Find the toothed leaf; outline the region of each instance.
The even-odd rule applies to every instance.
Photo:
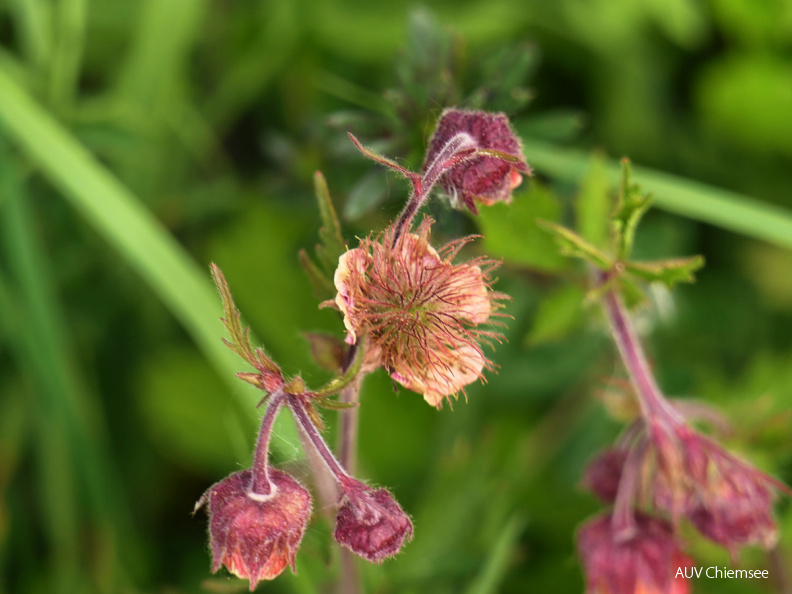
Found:
[[[642,194],[639,187],[631,182],[631,168],[630,161],[625,158],[622,162],[622,175],[617,209],[612,218],[614,227],[617,258],[621,260],[627,259],[631,253],[634,239],[635,231],[640,220],[651,205],[651,197],[647,194]]]
[[[670,288],[678,282],[686,282],[691,283],[695,281],[694,273],[704,266],[704,259],[701,255],[689,258],[671,259],[648,262],[641,262],[633,261],[624,263],[626,269],[630,274],[647,282],[662,282]]]
[[[553,235],[559,248],[559,252],[563,255],[570,257],[579,258],[591,263],[604,270],[609,269],[612,265],[611,259],[597,248],[577,234],[569,229],[549,221],[541,220],[537,220],[538,225]]]

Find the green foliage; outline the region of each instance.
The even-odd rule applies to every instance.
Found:
[[[319,238],[320,242],[316,247],[316,257],[318,261],[318,265],[312,261],[303,249],[299,255],[300,261],[318,297],[323,300],[332,298],[336,292],[332,281],[333,273],[337,265],[339,257],[343,254],[346,248],[342,237],[340,224],[337,217],[324,176],[319,171],[314,174],[314,186],[322,224],[319,230]]]
[[[418,170],[435,117],[447,106],[506,111],[523,139],[524,153],[537,175],[516,192],[513,204],[483,208],[479,226],[486,239],[466,247],[504,260],[497,288],[511,294],[506,342],[489,355],[500,368],[451,410],[437,412],[378,372],[366,380],[361,407],[360,463],[371,484],[389,484],[416,522],[416,536],[401,558],[363,570],[368,592],[581,592],[582,582],[574,567],[573,530],[596,505],[576,488],[583,464],[617,429],[591,397],[613,370],[581,301],[585,279],[562,287],[557,276],[572,271],[536,219],[562,225],[574,211],[579,238],[565,237],[570,249],[610,257],[609,192],[622,178],[618,160],[592,157],[590,147],[634,159],[634,182],[653,193],[655,209],[644,216],[633,247],[642,256],[642,237],[655,239],[668,262],[628,262],[619,283],[633,299],[642,298],[637,282],[687,280],[699,262],[677,257],[702,250],[710,263],[695,287],[674,290],[672,314],[647,320],[661,384],[671,394],[692,394],[720,405],[737,423],[734,443],[765,469],[789,481],[791,306],[787,284],[792,234],[789,194],[789,18],[784,3],[725,0],[704,8],[693,0],[438,3],[435,13],[355,2],[111,2],[11,0],[0,7],[0,592],[187,592],[238,588],[225,572],[209,577],[204,522],[188,513],[206,486],[248,461],[259,394],[234,378],[241,361],[223,345],[222,308],[207,271],[212,260],[220,265],[246,318],[283,369],[317,387],[330,381],[344,346],[336,343],[315,363],[300,333],[343,335],[337,314],[320,309],[295,255],[323,229],[311,276],[322,299],[333,297],[332,272],[344,245],[334,208],[349,222],[346,238],[382,228],[402,206],[407,189],[361,159],[344,134],[350,131],[399,163]],[[337,552],[329,545],[333,519],[317,504],[316,519],[297,558],[298,571],[262,588],[275,592],[330,591],[337,572]],[[274,432],[275,460],[311,483],[294,426],[281,414]],[[458,236],[475,231],[463,215],[442,211],[443,230]],[[790,512],[781,508],[780,564],[789,566]],[[317,186],[321,218],[309,190],[316,170],[325,171],[336,202]],[[701,545],[701,563],[727,564],[723,552]],[[756,549],[742,559],[748,567],[769,563]],[[701,581],[695,591],[714,592],[727,586]],[[747,592],[752,585],[734,581],[730,591]],[[335,414],[324,419],[332,436]]]
[[[556,196],[547,188],[536,182],[531,182],[526,190],[516,192],[512,205],[497,204],[483,210],[477,218],[483,237],[484,249],[488,255],[513,263],[547,271],[558,271],[564,267],[564,259],[560,258],[550,239],[543,234],[535,232],[538,219],[559,220],[561,213],[561,205]]]
[[[622,175],[616,209],[612,217],[614,232],[615,253],[618,260],[627,260],[631,255],[636,229],[641,219],[650,207],[652,202],[650,196],[641,192],[640,187],[632,182],[631,163],[626,158],[622,162]]]

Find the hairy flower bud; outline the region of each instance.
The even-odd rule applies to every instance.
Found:
[[[672,447],[670,439],[659,451],[662,471],[658,474],[654,485],[656,505],[674,514],[682,512],[703,535],[724,546],[734,554],[739,546],[760,545],[766,548],[772,547],[778,538],[773,513],[773,504],[776,489],[788,490],[784,485],[731,454],[709,439],[685,427],[677,431]]]
[[[511,191],[521,183],[522,174],[530,175],[531,171],[527,165],[521,151],[520,143],[510,126],[507,116],[501,113],[448,109],[442,114],[430,142],[424,165],[425,171],[449,141],[459,133],[466,133],[470,135],[479,149],[488,149],[507,154],[516,158],[512,161],[492,156],[478,156],[453,167],[444,173],[440,181],[455,205],[462,204],[477,213],[476,201],[488,206],[499,201],[510,202]]]
[[[582,484],[605,503],[613,503],[616,499],[623,468],[627,458],[627,451],[622,448],[609,448],[597,455],[587,466],[583,474]]]
[[[392,496],[386,489],[372,489],[354,479],[346,479],[342,485],[344,491],[337,516],[334,537],[339,543],[370,562],[381,563],[384,559],[396,555],[401,549],[404,543],[413,537],[413,525],[409,518]]]
[[[577,536],[577,545],[585,573],[587,594],[686,594],[689,590],[687,582],[681,579],[674,579],[678,568],[693,564],[677,547],[670,524],[657,518],[639,514],[635,518],[636,531],[629,539],[618,539],[614,531],[612,517],[607,515],[594,518],[581,527]]]
[[[369,354],[365,364],[386,367],[393,379],[407,388],[423,394],[428,403],[440,407],[444,398],[457,394],[463,387],[481,377],[483,369],[491,366],[479,344],[488,339],[499,339],[500,335],[480,328],[491,318],[505,296],[491,291],[489,273],[495,263],[481,259],[455,265],[451,261],[467,240],[455,241],[438,251],[429,244],[431,220],[425,219],[415,234],[404,233],[393,243],[393,227],[380,237],[361,239],[360,247],[348,251],[340,258],[334,281],[338,292],[335,302],[344,315],[348,343],[353,343],[363,334],[368,334]]]
[[[232,574],[250,581],[250,591],[254,590],[259,581],[273,579],[283,571],[287,564],[294,570],[295,556],[311,514],[311,499],[308,491],[289,475],[281,471],[270,468],[269,475],[272,491],[269,495],[260,495],[251,491],[252,473],[249,469],[231,475],[209,488],[196,505],[196,510],[204,505],[208,505],[210,543],[213,559],[212,571],[216,572],[224,564]]]

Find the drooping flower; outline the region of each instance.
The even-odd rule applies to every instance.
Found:
[[[466,133],[470,135],[479,149],[488,149],[516,157],[512,161],[492,156],[477,156],[451,168],[442,175],[440,183],[456,205],[462,204],[476,214],[478,202],[488,206],[500,201],[510,202],[512,190],[521,184],[522,174],[531,175],[531,170],[525,162],[518,139],[512,130],[507,116],[501,113],[447,109],[441,116],[430,142],[423,169],[427,170],[449,141],[459,133]]]
[[[343,313],[348,342],[353,343],[364,334],[368,335],[369,350],[366,365],[386,367],[393,379],[407,388],[422,394],[429,404],[440,407],[444,399],[456,394],[467,385],[482,377],[482,370],[492,366],[483,353],[481,343],[489,339],[498,340],[501,335],[481,327],[490,321],[505,296],[492,291],[490,273],[495,263],[480,258],[466,263],[454,264],[453,259],[467,240],[458,240],[437,251],[429,243],[431,221],[426,218],[415,233],[403,233],[395,241],[393,228],[376,238],[363,239],[358,248],[347,251],[340,259],[334,280],[338,292],[335,303]]]
[[[609,448],[599,454],[589,462],[585,470],[581,484],[605,503],[613,503],[616,498],[624,464],[627,457],[627,451],[622,448]]]
[[[288,565],[294,570],[295,556],[311,514],[311,497],[307,490],[289,475],[271,467],[268,474],[273,489],[269,495],[260,495],[251,491],[252,479],[252,470],[236,472],[209,488],[196,505],[196,511],[204,505],[208,506],[210,543],[213,560],[212,571],[216,572],[224,564],[232,574],[250,581],[250,591],[254,590],[259,581],[275,579]]]
[[[789,491],[786,486],[733,455],[708,438],[682,425],[675,433],[674,438],[657,449],[660,469],[652,486],[655,504],[673,515],[682,514],[706,537],[725,547],[734,555],[740,546],[755,545],[771,548],[777,540],[777,531],[773,515],[773,504],[777,490]]]
[[[354,479],[348,478],[341,483],[343,494],[337,516],[334,537],[339,543],[370,562],[381,563],[387,558],[396,555],[401,549],[404,543],[412,538],[413,532],[412,522],[387,489],[372,489]]]
[[[678,568],[692,565],[692,561],[681,552],[676,543],[671,525],[665,521],[642,514],[637,514],[635,520],[635,530],[631,537],[624,539],[618,537],[614,530],[612,516],[608,514],[590,520],[580,528],[577,537],[577,545],[585,573],[587,594],[687,594],[689,587],[685,579],[675,579]]]

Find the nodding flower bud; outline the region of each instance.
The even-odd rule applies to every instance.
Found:
[[[692,561],[679,550],[675,541],[671,525],[665,521],[638,513],[636,519],[636,530],[630,538],[620,540],[614,532],[612,516],[607,515],[594,518],[581,527],[577,536],[577,545],[585,573],[587,594],[685,594],[689,592],[688,581],[674,578],[679,568],[692,565]]]
[[[661,468],[653,485],[655,504],[675,515],[681,512],[705,536],[727,548],[734,556],[739,546],[756,545],[771,548],[778,538],[773,513],[773,503],[777,489],[788,491],[786,486],[747,463],[734,456],[706,437],[683,426],[675,432],[674,438],[658,449]]]
[[[481,259],[454,265],[452,260],[467,240],[455,241],[438,251],[429,244],[431,220],[425,219],[415,234],[405,233],[393,240],[394,228],[379,237],[362,239],[358,248],[350,250],[341,256],[334,280],[338,292],[335,303],[344,315],[348,343],[354,343],[363,333],[369,336],[367,364],[373,362],[386,368],[394,379],[407,388],[422,394],[427,402],[439,408],[445,398],[456,394],[468,384],[482,377],[482,369],[493,366],[482,353],[481,342],[500,339],[499,334],[482,329],[481,325],[489,322],[505,296],[490,290],[490,272],[496,263]]]
[[[381,563],[387,558],[396,555],[401,549],[404,543],[412,538],[413,532],[412,522],[387,489],[372,489],[355,479],[347,478],[341,482],[343,492],[337,517],[334,537],[339,543],[370,562]]]
[[[212,571],[216,572],[224,564],[232,574],[250,581],[250,591],[254,590],[259,581],[274,579],[289,564],[294,572],[295,556],[311,514],[311,498],[307,490],[288,474],[275,469],[269,469],[271,491],[267,496],[252,492],[252,471],[245,470],[233,474],[209,488],[196,505],[196,510],[204,505],[208,505],[210,543],[213,559]]]
[[[487,149],[507,154],[516,159],[507,160],[492,156],[478,156],[453,167],[444,173],[439,181],[456,206],[462,204],[477,214],[476,202],[489,206],[500,201],[510,202],[512,190],[521,184],[523,174],[530,175],[531,171],[522,155],[520,142],[512,130],[507,116],[501,113],[448,109],[442,114],[430,142],[423,170],[427,170],[449,141],[459,133],[466,133],[471,136],[479,149]]]
[[[627,457],[627,451],[622,448],[609,448],[600,453],[590,461],[585,470],[581,484],[589,490],[605,503],[613,503],[616,499],[624,465]]]

